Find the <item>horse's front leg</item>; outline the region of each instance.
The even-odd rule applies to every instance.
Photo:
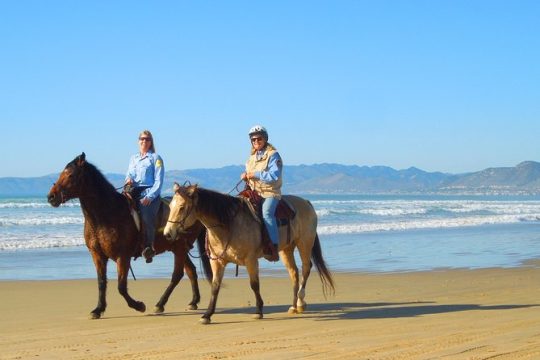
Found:
[[[213,278],[211,288],[211,296],[209,304],[207,310],[200,319],[200,323],[205,324],[209,324],[211,321],[211,317],[214,313],[216,307],[217,299],[222,281],[224,275],[225,265],[219,260],[211,260],[211,265],[213,274]]]
[[[118,284],[118,291],[124,298],[128,304],[128,306],[136,310],[141,312],[145,312],[146,308],[145,304],[142,302],[134,300],[129,294],[127,288],[127,280],[130,264],[130,257],[129,256],[125,257],[119,257],[117,260]]]
[[[258,259],[255,257],[251,258],[246,264],[246,268],[249,275],[250,281],[250,285],[255,295],[256,299],[256,312],[253,317],[256,319],[263,319],[263,305],[264,303],[260,294],[259,271],[259,266]]]
[[[164,313],[164,308],[171,294],[182,278],[184,274],[183,270],[184,266],[184,261],[186,257],[185,249],[176,247],[172,251],[174,254],[174,267],[170,282],[168,286],[158,302],[155,307],[154,312],[157,313]]]
[[[94,262],[97,274],[98,288],[99,293],[98,298],[98,302],[96,308],[91,311],[90,315],[90,319],[99,319],[105,311],[107,305],[106,302],[107,276],[107,265],[108,259],[106,256],[102,255],[91,249],[90,250],[91,254]]]

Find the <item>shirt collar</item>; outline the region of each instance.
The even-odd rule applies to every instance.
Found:
[[[140,159],[143,159],[149,156],[153,153],[150,149],[144,156],[140,154],[142,153],[138,152],[140,153],[137,153],[137,157]]]

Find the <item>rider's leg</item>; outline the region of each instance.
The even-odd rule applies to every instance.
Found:
[[[279,202],[278,198],[271,197],[269,198],[265,198],[262,205],[262,213],[264,222],[270,238],[274,247],[275,252],[273,260],[277,262],[277,252],[279,241],[279,231],[277,221],[275,215],[275,211]]]
[[[159,209],[160,201],[159,196],[146,206],[141,204],[140,209],[142,220],[144,223],[144,228],[145,248],[143,251],[143,255],[147,261],[151,259],[155,254],[153,249],[153,245],[155,237],[155,225],[157,213]]]

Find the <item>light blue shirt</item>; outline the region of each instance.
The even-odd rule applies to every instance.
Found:
[[[262,171],[258,171],[254,172],[255,177],[265,183],[271,183],[277,181],[281,177],[282,173],[282,161],[280,155],[276,150],[270,157],[268,161],[268,165],[266,169]],[[265,150],[257,151],[257,159],[260,159],[264,154]]]
[[[136,187],[140,186],[149,187],[141,192],[141,197],[146,197],[152,200],[160,196],[164,177],[164,169],[163,162],[160,156],[150,151],[143,156],[140,153],[132,156],[129,163],[126,179],[131,179]]]

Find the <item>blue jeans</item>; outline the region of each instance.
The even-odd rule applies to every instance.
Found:
[[[263,220],[271,240],[274,245],[279,245],[279,234],[277,221],[275,215],[275,211],[279,202],[279,198],[270,197],[268,198],[264,198],[262,206],[262,210]]]
[[[140,211],[142,220],[144,225],[145,233],[145,246],[152,246],[154,242],[155,236],[155,226],[157,214],[159,209],[160,201],[160,197],[158,197],[151,202],[151,203],[146,206],[140,204]]]

